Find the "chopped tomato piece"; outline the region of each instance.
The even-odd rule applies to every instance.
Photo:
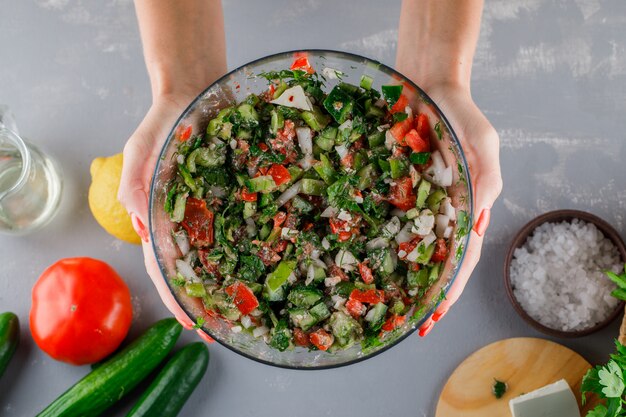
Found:
[[[408,242],[403,242],[398,245],[398,252],[403,251],[407,254],[411,252],[417,245],[421,240],[421,239],[422,238],[418,237]]]
[[[257,194],[256,192],[252,193],[248,192],[246,187],[244,186],[241,191],[241,197],[243,201],[252,202],[256,202],[257,200]]]
[[[431,259],[435,262],[441,262],[445,260],[448,255],[449,250],[448,249],[445,239],[441,238],[437,240],[436,244],[435,251]]]
[[[332,345],[334,341],[334,337],[323,329],[318,330],[309,334],[309,338],[312,343],[320,350],[325,351]]]
[[[345,155],[340,161],[341,166],[347,168],[352,168],[354,164],[354,153],[350,151],[350,152]]]
[[[302,230],[304,232],[311,230],[314,226],[315,225],[311,222],[306,222],[303,227]]]
[[[390,111],[393,115],[393,113],[404,112],[406,107],[408,106],[408,99],[405,94],[401,94],[399,98],[393,106],[391,107]]]
[[[406,144],[404,138],[407,132],[412,128],[413,121],[410,117],[406,119],[398,122],[393,125],[390,129],[391,134],[396,140],[400,145],[405,146]]]
[[[288,244],[288,241],[284,240],[281,239],[281,240],[274,244],[273,249],[275,252],[279,253],[283,251],[287,248]]]
[[[258,144],[258,147],[262,150],[260,151],[266,152],[270,149],[269,148],[267,144],[263,142],[262,142]]]
[[[430,129],[428,117],[425,113],[420,113],[415,120],[415,128],[417,132],[421,138],[427,141],[430,139]]]
[[[294,328],[292,332],[293,332],[294,341],[296,345],[306,347],[310,346],[310,344],[309,335],[303,331],[303,330],[297,327],[295,328]]]
[[[349,241],[353,234],[351,232],[347,232],[343,231],[338,233],[338,240],[342,242]]]
[[[259,306],[259,302],[253,292],[244,284],[238,281],[233,284],[225,288],[226,293],[233,298],[233,302],[239,310],[243,315],[247,315],[257,308]]]
[[[359,272],[363,281],[367,284],[371,284],[374,280],[373,274],[371,269],[364,263],[360,263],[358,264]]]
[[[281,226],[285,221],[287,217],[287,214],[284,212],[280,211],[278,212],[277,212],[273,219],[274,223],[274,228],[277,228]]]
[[[415,262],[409,265],[410,270],[414,272],[416,272],[420,270],[421,268],[420,264]]]
[[[415,207],[416,199],[416,195],[414,191],[411,178],[407,176],[395,180],[391,185],[388,200],[391,204],[404,211],[408,211],[410,209]]]
[[[301,70],[306,72],[309,74],[313,74],[315,71],[309,62],[308,57],[306,53],[295,54],[294,60],[290,68],[292,70]]]
[[[273,164],[266,174],[271,175],[276,185],[279,186],[290,181],[291,179],[291,175],[286,167],[278,164]]]
[[[336,276],[340,277],[342,281],[347,281],[350,279],[349,278],[345,272],[339,267],[335,264],[333,264],[329,269],[329,277],[333,277]]]
[[[404,140],[405,140],[406,145],[410,147],[412,151],[417,153],[430,151],[430,145],[429,141],[425,139],[420,135],[416,129],[411,129],[405,136]]]
[[[270,100],[272,99],[274,94],[276,90],[274,85],[273,83],[269,86],[268,90],[268,94],[270,98]]]
[[[209,246],[213,244],[214,238],[214,231],[213,226],[214,214],[207,207],[205,201],[193,198],[188,198],[186,203],[184,219],[181,224],[188,234],[192,245],[199,247]]]
[[[356,319],[357,319],[365,313],[366,309],[362,302],[359,301],[354,299],[348,299],[350,300],[346,301],[345,306],[350,315]]]
[[[181,142],[183,142],[187,140],[191,137],[192,131],[192,126],[190,125],[186,127],[186,128],[181,125],[178,126],[176,135]]]
[[[391,331],[405,323],[406,319],[405,315],[400,316],[395,314],[393,314],[386,320],[382,327],[382,330],[387,332]]]
[[[376,304],[384,301],[384,291],[382,290],[371,289],[363,291],[358,289],[354,289],[351,293],[349,297],[350,300],[354,300],[358,301],[362,303],[372,304]]]

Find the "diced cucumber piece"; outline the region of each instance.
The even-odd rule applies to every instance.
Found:
[[[372,86],[373,80],[373,78],[367,75],[363,74],[361,77],[360,82],[360,87],[366,90],[370,90]]]
[[[291,320],[295,327],[299,327],[306,331],[316,324],[318,320],[314,315],[304,308],[294,308],[289,310],[289,316]]]
[[[318,132],[325,128],[330,122],[330,117],[321,112],[318,106],[313,106],[313,111],[303,111],[301,114],[302,118],[307,124],[313,130]]]
[[[246,201],[244,203],[243,218],[246,219],[251,217],[256,213],[256,209],[257,205],[256,202],[250,202]]]
[[[380,87],[384,99],[387,103],[390,108],[397,102],[401,95],[403,89],[403,85],[384,85]]]
[[[320,135],[321,136],[317,136],[315,140],[315,144],[321,149],[325,151],[331,151],[334,145],[335,145],[335,141],[334,140]]]
[[[401,315],[403,314],[406,307],[404,303],[400,300],[396,300],[389,309],[389,310],[392,314]]]
[[[442,264],[440,263],[436,263],[431,267],[430,272],[428,278],[428,284],[430,285],[437,281],[439,277],[440,270]]]
[[[326,154],[322,153],[320,156],[320,161],[312,166],[325,183],[330,185],[335,181],[335,177],[336,173],[333,167],[332,163]]]
[[[269,223],[264,223],[259,232],[259,238],[262,240],[264,240],[270,235],[272,228]]]
[[[247,181],[249,192],[253,192],[270,193],[276,190],[277,187],[273,179],[270,175],[258,176],[260,177],[253,178]]]
[[[259,121],[259,116],[253,106],[247,103],[243,103],[236,109],[242,119],[242,123],[245,127],[250,128],[257,126]]]
[[[409,172],[409,165],[404,158],[393,157],[389,158],[390,170],[392,179],[396,179],[407,176]]]
[[[420,209],[424,208],[427,199],[431,189],[431,183],[424,179],[422,179],[418,186],[416,202],[416,208]]]
[[[372,186],[373,183],[376,178],[377,171],[374,164],[370,163],[359,170],[358,173],[359,180],[357,185],[358,189],[363,190]]]
[[[434,252],[436,243],[432,243],[427,247],[425,249],[423,244],[419,244],[418,247],[418,256],[416,260],[417,263],[422,264],[427,264],[430,260]]]
[[[180,174],[183,179],[184,183],[190,188],[193,193],[197,190],[197,186],[195,181],[191,174],[187,168],[186,165],[180,164],[178,164]]]
[[[302,189],[302,193],[309,195],[322,196],[326,188],[326,184],[323,181],[305,178],[304,180],[303,178],[301,183]]]
[[[338,128],[333,126],[327,126],[320,134],[320,136],[335,141],[338,132]]]
[[[299,167],[295,165],[292,165],[287,168],[290,174],[291,179],[289,183],[286,184],[292,184],[294,183],[301,178],[304,173],[304,170]]]
[[[378,272],[382,275],[387,276],[394,272],[395,268],[395,264],[391,254],[389,248],[381,248],[370,251],[369,257],[374,261],[373,264],[378,265]]]
[[[385,141],[385,134],[384,132],[376,131],[368,136],[368,141],[370,149],[371,148],[373,148],[384,145]]]
[[[207,134],[212,137],[217,136],[220,132],[224,124],[228,119],[232,113],[235,107],[228,107],[219,111],[216,117],[209,122],[207,129]]]
[[[424,287],[427,285],[429,272],[428,268],[424,267],[419,270],[420,271],[415,271],[409,270],[407,274],[407,288],[413,288]]]
[[[284,118],[282,114],[274,109],[271,111],[270,128],[270,132],[274,134],[276,134],[277,133],[279,129],[283,128],[284,124]]]
[[[323,104],[328,113],[334,118],[337,123],[341,124],[347,120],[350,116],[354,107],[354,99],[338,85],[333,88],[324,101]]]
[[[305,287],[301,286],[295,288],[290,291],[287,298],[294,306],[299,307],[303,307],[307,308],[312,306],[320,300],[321,300],[323,296],[323,292],[317,288],[311,287]]]
[[[292,207],[296,210],[301,213],[308,213],[312,211],[313,209],[313,205],[299,196],[295,196],[291,201]]]
[[[186,283],[185,288],[187,295],[194,297],[202,297],[206,294],[206,290],[202,283],[198,282],[188,282],[190,283]]]
[[[282,286],[275,290],[272,290],[266,286],[264,286],[263,289],[263,295],[265,299],[272,302],[283,301],[286,299],[285,294],[286,292],[284,286]]]
[[[186,206],[186,202],[188,195],[185,191],[177,194],[175,198],[174,205],[172,213],[170,217],[171,221],[176,223],[181,222],[184,218],[185,210]]]
[[[439,211],[440,205],[446,196],[446,192],[442,189],[437,189],[431,193],[426,200],[426,204],[433,213],[438,213]]]
[[[330,316],[331,314],[328,308],[324,302],[319,302],[319,303],[312,307],[309,311],[318,321],[318,322],[324,320]]]
[[[273,202],[274,200],[274,196],[273,198],[272,194],[268,193],[269,194],[260,194],[258,201],[258,206],[259,208],[263,208],[267,206]]]
[[[406,218],[410,220],[414,219],[419,216],[420,211],[416,208],[412,208],[406,212]]]
[[[342,312],[337,311],[332,314],[329,320],[329,324],[331,328],[332,333],[334,336],[337,344],[342,347],[348,347],[355,343],[363,332],[363,330],[357,321],[350,316]]]
[[[288,320],[284,319],[279,321],[271,331],[271,338],[269,344],[272,347],[282,352],[286,350],[291,344],[291,332],[288,327],[287,321]]]
[[[385,113],[382,109],[378,107],[373,104],[371,99],[368,99],[365,103],[365,111],[366,109],[365,116],[367,118],[380,119],[384,117]]]
[[[381,158],[378,158],[376,162],[381,170],[386,173],[390,173],[390,169],[391,170],[389,161]]]
[[[368,328],[373,331],[379,330],[382,325],[384,321],[386,312],[388,308],[386,304],[379,302],[372,307],[368,312],[365,317],[365,319],[368,323]]]
[[[347,299],[355,288],[355,284],[353,282],[347,281],[341,281],[335,285],[334,290],[333,288],[334,295],[338,295],[342,297]]]
[[[357,171],[364,167],[367,162],[368,162],[368,158],[364,151],[359,151],[354,155],[352,168]]]
[[[313,284],[317,284],[323,281],[326,277],[326,273],[323,267],[315,266],[313,268],[314,272],[313,277]]]
[[[265,282],[265,287],[272,291],[276,291],[286,283],[288,278],[294,270],[296,266],[296,260],[282,260],[273,272],[267,275]]]
[[[282,80],[278,86],[277,86],[275,90],[272,98],[275,99],[277,99],[288,87],[288,85],[283,81]]]

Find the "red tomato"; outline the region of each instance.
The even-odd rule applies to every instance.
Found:
[[[281,226],[285,221],[287,217],[287,214],[284,212],[280,211],[278,212],[277,212],[273,219],[274,223],[274,228],[277,228]]]
[[[415,120],[415,128],[422,139],[429,141],[430,137],[430,128],[428,116],[424,113],[420,113]]]
[[[59,260],[44,271],[32,289],[32,304],[30,312],[30,327],[33,338],[39,347],[54,359],[76,365],[82,365],[100,361],[115,351],[128,333],[132,318],[132,308],[129,289],[123,280],[107,263],[91,258],[69,258]]]
[[[348,299],[350,300],[346,301],[345,306],[350,315],[356,319],[357,319],[365,313],[366,309],[362,302],[359,301],[354,299]]]
[[[362,303],[372,304],[376,304],[384,301],[384,291],[382,290],[371,289],[363,291],[358,289],[354,289],[351,293],[349,297],[350,300],[354,300],[358,301]]]
[[[257,192],[251,193],[247,191],[247,187],[244,186],[241,191],[241,197],[243,201],[252,202],[256,202],[257,200]]]
[[[387,332],[391,331],[405,323],[406,317],[405,315],[401,316],[394,314],[393,314],[386,320],[382,327],[382,330]]]
[[[408,106],[408,98],[403,94],[402,93],[396,103],[391,107],[390,111],[393,115],[393,113],[404,112],[406,107]]]
[[[309,61],[306,53],[299,53],[295,55],[294,60],[290,68],[292,70],[301,70],[311,74],[315,72]]]
[[[435,262],[441,262],[445,260],[448,254],[448,248],[445,239],[441,238],[437,240],[436,245],[435,251],[431,259]]]
[[[404,138],[407,132],[411,129],[413,124],[413,120],[409,118],[398,122],[393,125],[390,129],[391,134],[396,140],[400,145],[405,146],[406,144]]]
[[[391,186],[388,201],[395,206],[404,211],[407,211],[415,207],[416,199],[416,195],[414,191],[411,178],[409,176],[394,180]]]
[[[181,223],[187,232],[190,238],[190,243],[195,246],[200,247],[209,246],[213,244],[214,238],[214,231],[213,226],[214,214],[206,206],[206,201],[193,198],[188,198],[186,203],[184,220]]]
[[[257,146],[262,150],[260,151],[267,152],[269,149],[268,145],[262,142]]]
[[[186,128],[181,125],[179,125],[177,129],[176,135],[181,142],[183,142],[187,140],[191,137],[192,131],[192,126],[190,125],[186,127]]]
[[[294,341],[296,345],[306,347],[310,346],[310,342],[308,334],[307,334],[301,329],[297,327],[293,329],[293,333]]]
[[[247,315],[257,308],[259,306],[259,302],[253,292],[244,284],[238,281],[233,284],[225,288],[226,293],[233,298],[233,302],[239,310],[243,315]]]
[[[372,275],[372,270],[364,263],[360,263],[358,264],[359,272],[363,281],[367,284],[371,284],[374,280],[373,273]]]
[[[334,337],[323,329],[320,329],[316,331],[309,334],[309,338],[312,343],[320,350],[325,351],[331,346],[334,341]]]
[[[287,168],[281,165],[277,164],[273,164],[269,170],[267,175],[271,175],[276,185],[279,186],[290,181],[291,179],[291,175]]]
[[[406,145],[410,147],[412,151],[417,153],[430,151],[430,144],[428,140],[423,139],[416,129],[412,129],[408,131],[404,138]]]

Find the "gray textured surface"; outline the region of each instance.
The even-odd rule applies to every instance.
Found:
[[[412,337],[384,354],[353,366],[318,372],[303,372],[275,369],[241,357],[216,344],[210,347],[212,357],[208,373],[182,412],[186,416],[432,416],[440,389],[449,374],[464,357],[489,342],[512,336],[538,336],[514,312],[504,294],[501,271],[505,249],[516,230],[534,215],[557,208],[576,208],[599,214],[626,235],[626,144],[626,3],[620,0],[487,0],[473,76],[474,98],[500,133],[505,190],[495,206],[481,261],[461,300],[427,338]],[[7,374],[0,381],[0,416],[32,416],[88,371],[88,367],[74,367],[51,360],[36,347],[30,337],[27,322],[31,287],[45,267],[62,256],[93,256],[111,263],[127,281],[133,294],[135,313],[132,336],[167,313],[144,271],[139,248],[117,242],[98,227],[87,208],[88,166],[93,157],[119,152],[149,106],[150,96],[132,4],[129,0],[91,2],[76,0],[0,1],[0,101],[11,106],[23,134],[53,155],[62,165],[65,186],[61,209],[52,225],[35,234],[19,238],[0,236],[0,311],[13,310],[22,320],[22,345]],[[229,68],[269,53],[305,47],[336,48],[360,53],[393,65],[399,2],[309,0],[260,2],[225,0]],[[594,362],[604,360],[618,331],[617,321],[601,333],[575,340],[558,340]],[[132,401],[126,401],[110,415],[122,415]],[[185,334],[184,340],[195,340],[194,334]]]

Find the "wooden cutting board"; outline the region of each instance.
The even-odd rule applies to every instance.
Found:
[[[580,404],[580,388],[582,377],[591,366],[585,359],[575,352],[559,344],[546,340],[535,338],[512,338],[496,342],[482,348],[472,354],[459,365],[447,381],[440,395],[436,411],[436,417],[507,417],[511,415],[508,404],[509,400],[524,393],[527,393],[563,378],[568,382]],[[502,398],[496,399],[492,392],[494,378],[507,383],[508,389]],[[595,401],[590,401],[583,410],[584,413],[595,406]]]

